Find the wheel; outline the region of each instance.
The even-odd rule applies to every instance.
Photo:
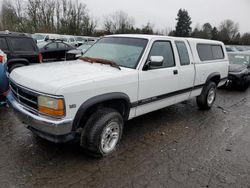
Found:
[[[80,142],[81,147],[85,149],[89,155],[96,157],[103,157],[108,155],[115,151],[120,140],[122,136],[123,128],[123,119],[119,112],[113,109],[107,108],[103,108],[98,110],[94,113],[91,116],[87,121],[87,122],[83,130],[82,130]]]
[[[197,104],[200,109],[205,110],[209,110],[212,106],[216,98],[216,90],[217,88],[215,83],[213,82],[209,82],[203,89],[203,90],[200,96],[197,97]]]
[[[250,82],[246,80],[243,81],[242,80],[239,86],[239,90],[241,91],[245,91],[249,88]]]
[[[16,68],[21,67],[26,65],[21,63],[20,63],[16,63],[12,65],[8,68],[8,72],[10,73]]]

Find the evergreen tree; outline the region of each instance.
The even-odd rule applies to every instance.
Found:
[[[177,22],[176,26],[175,35],[181,37],[189,37],[192,29],[191,26],[192,23],[191,18],[188,13],[187,10],[183,9],[184,10],[180,9],[177,15],[177,19],[176,17]]]
[[[212,38],[210,39],[214,40],[218,40],[219,38],[218,34],[218,30],[217,27],[214,27],[212,30],[212,34],[211,32]]]
[[[213,28],[210,23],[205,23],[202,27],[203,35],[205,35],[201,38],[210,39],[212,38],[212,32]]]

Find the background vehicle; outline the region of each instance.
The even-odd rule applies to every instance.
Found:
[[[244,52],[249,51],[250,53],[250,46],[238,45],[227,45],[226,48],[227,52]]]
[[[75,38],[78,43],[78,46],[81,46],[83,44],[93,42],[94,44],[95,40],[96,42],[98,38],[94,37],[82,36],[76,36]]]
[[[226,51],[229,52],[237,52],[237,49],[235,47],[231,46],[226,46]]]
[[[217,86],[223,86],[227,80],[229,64],[227,54],[223,43],[209,40],[148,35],[114,35],[101,38],[78,60],[67,62],[59,62],[51,64],[43,64],[15,70],[10,76],[11,91],[8,97],[9,104],[14,108],[22,122],[32,131],[41,137],[54,142],[65,142],[80,137],[80,145],[92,155],[101,157],[111,154],[117,147],[122,135],[124,122],[144,114],[196,97],[198,107],[203,110],[209,110],[215,102]],[[19,101],[20,95],[28,96],[29,100],[24,99]]]
[[[68,51],[66,56],[67,60],[75,60],[82,56],[95,42],[93,41],[88,41],[90,42],[85,42],[84,44],[80,46],[76,49],[75,49]]]
[[[60,40],[52,40],[48,42],[39,43],[37,44],[40,52],[42,54],[43,62],[48,62],[55,61],[66,60],[66,53],[70,50],[74,49],[76,48]]]
[[[8,77],[7,79],[5,67],[7,61],[7,57],[6,54],[4,54],[0,49],[0,106],[1,104],[1,103],[5,101],[5,99],[9,86]]]
[[[77,41],[76,40],[74,36],[70,35],[62,35],[61,37],[60,35],[60,40],[61,40],[71,45],[71,46],[78,47],[79,46]]]
[[[8,61],[7,64],[7,68],[8,72],[12,72],[15,68],[23,66],[33,64],[40,63],[42,62],[42,58],[37,46],[34,40],[26,35],[21,33],[10,33],[6,32],[8,33],[0,33],[0,48],[7,56]]]
[[[230,65],[229,66],[229,72],[228,81],[227,85],[230,87],[231,86],[243,91],[247,90],[250,84],[250,53],[242,52],[232,52],[228,53]]]
[[[45,42],[49,40],[53,40],[61,38],[59,37],[61,36],[57,34],[45,33],[36,33],[31,35],[33,39],[34,39],[38,42],[36,43]]]

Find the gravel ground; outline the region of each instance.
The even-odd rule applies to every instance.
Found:
[[[6,188],[11,187],[84,187],[113,188],[147,187],[151,188],[174,187],[250,187],[250,89],[246,92],[228,91],[219,89],[215,105],[209,112],[199,111],[194,100],[184,102],[137,118],[126,123],[123,139],[117,151],[112,155],[103,159],[93,159],[84,154],[78,143],[54,144],[38,138],[22,126],[9,108],[0,108],[0,187]]]

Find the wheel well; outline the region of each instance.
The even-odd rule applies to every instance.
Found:
[[[111,99],[113,100],[109,100],[97,103],[91,106],[84,111],[80,118],[77,122],[73,122],[75,123],[73,129],[75,130],[80,127],[84,127],[87,121],[92,114],[98,109],[106,107],[107,108],[112,108],[116,110],[120,113],[124,120],[127,120],[129,116],[130,109],[130,105],[128,103],[125,99]]]
[[[211,81],[213,82],[217,85],[217,87],[220,82],[220,74],[211,74],[208,78],[206,82],[207,84],[210,80]]]
[[[10,68],[11,67],[15,64],[20,64],[29,65],[29,62],[24,60],[14,60],[16,61],[12,61],[8,62],[7,66],[9,71]]]
[[[210,81],[211,81],[215,83],[217,86],[219,84],[220,80],[220,75],[216,75],[212,77],[211,76]]]

